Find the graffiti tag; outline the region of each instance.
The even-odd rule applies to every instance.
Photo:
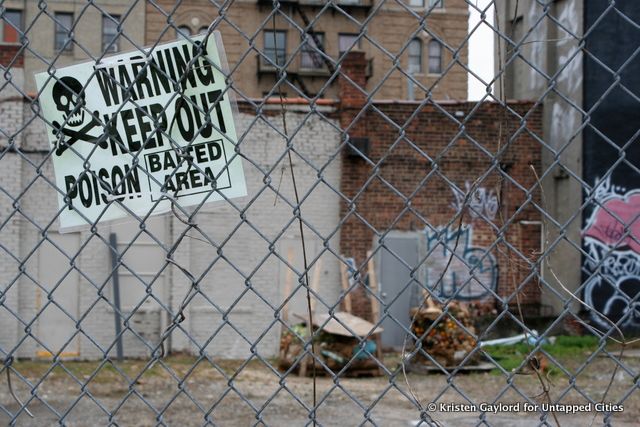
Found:
[[[587,253],[584,266],[590,277],[585,286],[585,302],[613,322],[619,322],[623,328],[640,328],[640,300],[633,300],[640,291],[640,188],[628,191],[624,188],[612,185],[609,179],[597,182],[594,197],[597,205],[589,217],[583,230],[583,245]],[[592,313],[592,319],[603,326],[610,327],[609,323],[598,314]]]
[[[495,291],[498,272],[495,257],[484,248],[472,246],[472,226],[466,225],[457,230],[446,227],[435,230],[425,230],[428,251],[429,255],[425,263],[427,272],[426,286],[441,297],[447,298],[452,297],[461,300],[480,299],[490,295],[491,291]],[[450,257],[455,247],[455,255]]]
[[[467,202],[469,215],[474,219],[483,216],[488,219],[494,219],[498,210],[498,198],[493,190],[489,190],[483,187],[480,187],[471,193]],[[468,180],[465,184],[466,193],[464,194],[459,194],[454,191],[454,200],[451,206],[456,210],[460,210],[465,203],[466,196],[471,190],[472,185]]]

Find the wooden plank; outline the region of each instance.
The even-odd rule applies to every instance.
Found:
[[[291,294],[293,278],[293,272],[290,267],[286,267],[287,269],[285,277],[284,292],[284,301]],[[289,265],[293,265],[294,261],[294,249],[290,246],[287,251],[287,261]],[[282,321],[287,322],[288,320],[289,311],[288,306],[288,301],[283,307],[281,313]]]
[[[352,305],[350,292],[348,290],[349,286],[347,266],[343,263],[340,263],[341,278],[341,282],[342,288],[344,295],[343,300],[345,313],[346,312],[350,314],[352,311]]]
[[[369,287],[371,292],[370,297],[372,315],[371,322],[376,325],[380,318],[380,311],[379,302],[376,296],[378,296],[378,286],[374,260],[372,251],[367,251],[368,263],[367,267],[368,271]],[[383,359],[382,346],[381,334],[377,334],[375,337],[376,345],[376,357],[381,363]],[[378,366],[378,375],[383,375],[382,368]]]
[[[311,281],[311,289],[313,290],[313,294],[317,294],[320,287],[321,274],[322,270],[322,258],[319,258],[316,263],[314,269],[313,275]],[[317,298],[312,295],[311,300],[311,308],[312,312],[315,312],[316,302]]]
[[[368,269],[369,287],[371,291],[370,299],[371,303],[372,317],[372,323],[376,323],[379,318],[379,300],[375,297],[378,293],[378,287],[377,278],[375,270],[375,266],[373,258],[371,251],[367,251],[367,257],[369,258],[368,265]]]

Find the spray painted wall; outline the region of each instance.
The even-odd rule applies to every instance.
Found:
[[[599,312],[625,329],[640,330],[640,144],[637,137],[640,121],[640,103],[637,96],[640,90],[640,58],[633,56],[637,48],[637,28],[626,19],[638,22],[640,18],[640,9],[635,1],[628,0],[616,1],[616,10],[609,10],[609,1],[593,0],[585,3],[585,28],[593,27],[586,40],[586,49],[590,54],[585,57],[584,75],[585,79],[584,92],[585,110],[590,112],[590,120],[584,130],[584,179],[592,188],[584,194],[586,206],[583,224],[583,261],[584,299]],[[590,318],[597,324],[610,329],[611,324],[599,314],[593,311]]]

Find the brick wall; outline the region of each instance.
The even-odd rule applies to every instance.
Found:
[[[24,56],[21,51],[21,45],[15,44],[0,43],[0,65],[7,68],[10,64],[14,68],[22,68],[24,65]]]
[[[345,155],[342,168],[341,190],[350,201],[341,204],[341,217],[347,217],[341,231],[341,250],[344,255],[354,257],[358,265],[362,264],[368,250],[372,249],[375,235],[379,237],[388,230],[426,231],[424,242],[448,225],[450,234],[458,230],[455,205],[464,201],[464,191],[479,177],[485,177],[476,184],[481,190],[471,202],[484,216],[475,215],[475,210],[466,209],[462,228],[469,231],[469,247],[481,249],[487,263],[496,265],[497,273],[494,277],[496,293],[515,305],[514,290],[531,272],[531,264],[540,245],[540,215],[531,203],[541,195],[534,189],[536,179],[531,166],[540,171],[540,146],[534,136],[542,134],[542,110],[527,102],[511,102],[512,113],[495,103],[449,102],[436,104],[412,102],[376,102],[367,106],[355,86],[363,83],[358,68],[362,66],[363,58],[352,54],[343,68],[353,81],[341,80],[341,91],[345,94],[340,119],[341,126],[349,131],[350,137],[367,137],[370,145],[369,160]],[[536,306],[541,296],[536,282],[529,281],[519,296],[521,304]],[[369,302],[363,287],[354,291],[356,314],[366,317],[371,316]],[[494,304],[494,298],[482,298],[489,305]],[[460,188],[457,199],[452,186]],[[501,245],[491,246],[498,236]],[[455,243],[451,238],[448,243],[451,249]],[[466,268],[462,262],[457,268]]]
[[[467,64],[468,4],[463,0],[445,0],[443,9],[435,9],[424,19],[426,31],[418,31],[424,11],[423,7],[412,9],[402,2],[373,0],[374,8],[350,7],[346,3],[339,6],[351,16],[329,9],[320,14],[320,1],[317,5],[303,4],[300,9],[313,21],[313,30],[324,34],[324,47],[328,55],[335,59],[339,58],[339,33],[353,34],[366,33],[357,49],[364,51],[371,64],[371,74],[366,86],[376,99],[407,99],[409,95],[409,81],[398,65],[406,71],[408,66],[407,42],[415,37],[423,42],[423,72],[415,73],[413,78],[426,88],[435,99],[467,99],[467,73],[461,64]],[[226,54],[235,84],[233,88],[247,97],[257,98],[272,90],[277,81],[276,73],[258,69],[258,50],[264,50],[264,34],[255,32],[261,27],[271,31],[272,23],[269,17],[273,8],[271,4],[245,1],[220,9],[207,0],[184,0],[178,4],[171,0],[146,1],[146,45],[152,45],[160,40],[165,42],[176,39],[176,27],[187,27],[195,34],[216,20],[215,29],[221,32]],[[287,55],[295,55],[287,69],[292,85],[313,95],[319,93],[329,78],[327,71],[300,70],[300,53],[296,53],[301,43],[298,27],[307,27],[299,13],[284,3],[280,6],[287,19],[276,14],[276,26],[279,31],[287,31],[286,49]],[[445,75],[427,73],[428,42],[435,38],[444,43],[442,62]],[[322,97],[336,99],[340,96],[337,86],[332,84],[323,93]],[[423,98],[427,93],[416,86],[413,91],[416,98]],[[288,97],[300,96],[289,86],[284,89]],[[367,22],[365,30],[355,22]],[[398,60],[394,57],[402,52]]]
[[[186,240],[176,255],[182,258],[196,277],[202,277],[199,288],[204,292],[191,303],[185,324],[193,340],[178,332],[174,335],[172,349],[200,353],[203,349],[212,355],[229,358],[246,357],[252,353],[250,341],[257,342],[256,349],[264,356],[277,355],[281,323],[273,315],[292,294],[287,305],[291,324],[299,322],[295,314],[304,316],[306,312],[305,288],[299,287],[300,276],[304,271],[299,228],[293,212],[295,200],[287,156],[283,157],[287,141],[272,128],[282,129],[281,105],[266,105],[263,112],[270,120],[256,119],[255,108],[241,102],[236,122],[239,135],[244,135],[239,149],[247,160],[243,163],[249,197],[234,200],[237,208],[228,203],[216,203],[205,206],[196,217],[200,230],[217,243],[224,243],[219,252],[209,245],[194,239]],[[340,291],[339,260],[329,250],[337,251],[340,246],[337,230],[339,219],[339,196],[331,189],[340,187],[341,160],[336,120],[324,115],[334,115],[335,106],[317,106],[319,114],[309,115],[309,105],[287,105],[287,128],[295,151],[292,156],[297,186],[302,201],[301,210],[306,225],[304,230],[310,281],[318,280],[315,289],[323,301],[312,298],[318,312],[325,312],[337,304]],[[188,284],[183,275],[178,274],[173,284],[174,300],[179,301]],[[182,233],[183,226],[176,222],[175,233]],[[245,223],[241,224],[241,214],[237,209],[245,209],[242,213]],[[290,272],[286,264],[292,265],[295,270]],[[276,201],[276,188],[280,195]]]

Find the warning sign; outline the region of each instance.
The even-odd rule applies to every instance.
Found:
[[[53,77],[47,72],[35,75],[42,114],[51,125],[47,127],[57,185],[65,194],[59,193],[60,227],[64,229],[125,217],[129,210],[139,215],[163,213],[170,209],[172,198],[182,207],[246,195],[246,186],[240,157],[235,155],[236,133],[229,96],[227,92],[220,57],[222,46],[219,33],[215,31],[205,44],[203,36],[156,46],[150,53],[137,51],[103,59],[99,64],[88,62],[56,70]]]

